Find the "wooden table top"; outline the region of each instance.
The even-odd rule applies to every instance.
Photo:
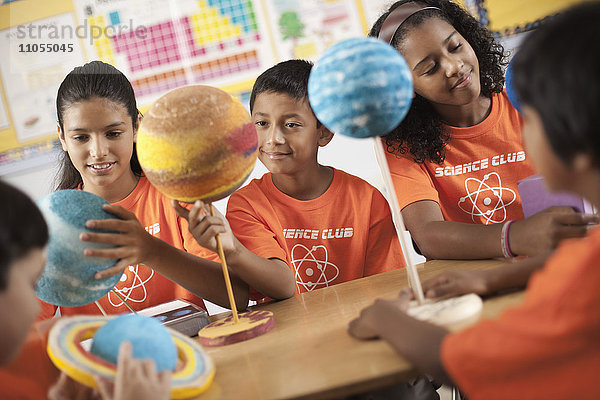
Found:
[[[216,373],[213,383],[197,400],[225,399],[333,398],[358,393],[392,384],[414,376],[416,372],[410,363],[401,357],[386,343],[379,340],[371,341],[356,340],[347,334],[347,323],[358,316],[361,310],[378,298],[394,298],[407,283],[406,272],[401,269],[297,295],[287,300],[252,307],[253,310],[268,310],[274,313],[276,325],[271,331],[259,337],[246,341],[221,347],[205,348],[216,364]],[[486,269],[501,265],[502,261],[492,260],[464,261],[443,260],[433,260],[418,266],[419,275],[423,281],[447,269]],[[481,318],[493,318],[506,308],[521,303],[522,291],[485,299]]]

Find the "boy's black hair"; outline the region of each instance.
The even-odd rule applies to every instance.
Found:
[[[133,131],[137,130],[137,120],[139,112],[137,108],[134,91],[131,84],[124,74],[111,65],[100,61],[93,61],[73,69],[65,78],[59,87],[56,102],[58,122],[62,133],[64,134],[63,117],[64,112],[73,104],[95,98],[104,98],[123,105],[132,119]],[[57,178],[58,183],[56,190],[77,188],[82,182],[82,177],[72,163],[67,153],[63,152],[60,168]],[[133,152],[130,163],[133,172],[140,177],[143,173],[137,157],[136,146],[134,142]]]
[[[590,2],[579,5],[560,14],[528,36],[515,56],[513,63],[514,86],[521,104],[531,106],[540,115],[547,138],[555,153],[568,164],[577,153],[589,153],[600,166],[600,6],[600,2]]]
[[[4,291],[7,287],[11,265],[20,258],[26,256],[32,249],[42,249],[48,242],[48,228],[40,210],[28,196],[16,188],[0,180],[0,291]]]
[[[392,39],[392,44],[396,49],[411,27],[418,26],[425,20],[434,17],[444,20],[453,26],[467,41],[473,49],[479,62],[480,71],[481,93],[487,97],[491,97],[493,93],[498,93],[502,91],[504,84],[503,66],[507,64],[506,58],[503,47],[494,40],[491,32],[479,24],[477,20],[461,7],[450,0],[420,0],[416,3],[439,8],[439,10],[424,10],[413,15],[405,21]],[[441,119],[428,100],[416,94],[406,117],[401,124],[385,137],[388,152],[398,154],[411,153],[415,161],[419,163],[430,161],[440,164],[445,160],[445,145],[450,139],[449,135],[445,130]],[[377,37],[385,18],[397,7],[413,0],[402,0],[393,4],[375,23],[368,36]]]
[[[298,101],[308,101],[308,81],[311,70],[313,66],[313,62],[299,59],[293,59],[285,61],[279,63],[260,74],[254,83],[250,98],[250,112],[252,112],[255,100],[258,95],[264,92],[275,93],[283,93]],[[322,125],[315,115],[317,122],[317,129]]]

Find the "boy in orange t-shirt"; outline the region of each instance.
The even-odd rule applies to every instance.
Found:
[[[254,85],[250,101],[252,117],[257,129],[259,145],[259,158],[270,172],[237,191],[229,199],[227,209],[227,222],[218,217],[206,217],[198,213],[199,221],[190,218],[190,229],[200,243],[212,249],[214,245],[202,241],[206,231],[211,225],[215,229],[211,234],[232,232],[236,237],[227,239],[226,258],[237,260],[232,270],[258,292],[250,297],[257,300],[267,297],[279,299],[289,297],[295,292],[302,293],[405,266],[404,261],[387,202],[379,191],[360,178],[318,163],[317,156],[318,148],[328,144],[334,134],[317,120],[308,102],[307,87],[312,64],[302,60],[289,60],[276,65],[259,76]],[[243,257],[250,257],[247,268],[241,269],[239,260]]]
[[[360,338],[381,337],[412,362],[419,370],[432,375],[440,381],[458,385],[469,399],[600,399],[600,387],[597,381],[600,362],[600,229],[592,229],[585,238],[568,240],[561,244],[542,269],[530,277],[523,304],[507,311],[496,320],[487,320],[461,332],[450,333],[442,328],[413,319],[405,313],[410,296],[406,293],[391,301],[378,300],[374,305],[363,310],[360,317],[349,325],[351,334]],[[523,136],[528,153],[551,190],[566,190],[575,192],[598,206],[600,202],[600,141],[598,137],[600,100],[600,47],[594,45],[600,41],[600,2],[583,3],[564,12],[529,36],[514,59],[514,84],[523,109]],[[475,291],[481,294],[488,294],[526,283],[529,277],[525,270],[535,268],[530,259],[488,271],[457,271],[445,273],[423,284],[428,297],[454,295]]]

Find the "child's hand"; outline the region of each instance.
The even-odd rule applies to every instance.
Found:
[[[405,313],[408,308],[410,300],[413,298],[412,291],[406,287],[401,292],[398,298],[391,300],[386,300],[380,299],[376,300],[374,304],[362,310],[360,315],[357,319],[353,320],[349,323],[348,330],[349,334],[355,338],[365,340],[378,338],[386,328],[386,323],[392,319],[399,313]]]
[[[95,378],[98,388],[103,400],[135,400],[139,399],[158,400],[166,400],[170,399],[170,391],[171,371],[165,371],[157,373],[155,364],[153,360],[140,360],[132,358],[132,348],[130,342],[123,342],[119,349],[117,364],[117,374],[114,384],[102,378],[97,377]]]
[[[172,199],[172,205],[178,215],[188,221],[188,229],[200,245],[217,253],[217,244],[215,236],[219,234],[222,246],[225,254],[235,251],[236,239],[226,219],[218,210],[214,209],[214,217],[210,213],[210,206],[199,200],[195,202],[193,207],[189,210],[183,207],[176,201]]]
[[[112,205],[104,205],[103,209],[119,218],[120,219],[92,220],[88,220],[86,223],[87,228],[112,230],[120,233],[98,233],[86,232],[81,234],[80,239],[84,241],[103,243],[119,246],[114,248],[104,249],[85,249],[84,254],[88,256],[120,259],[114,266],[101,271],[96,274],[96,279],[118,274],[123,272],[127,266],[144,263],[149,258],[156,247],[153,245],[154,239],[141,225],[134,214],[120,206]]]
[[[97,391],[74,380],[63,372],[56,383],[50,388],[47,395],[49,400],[78,400],[101,399],[100,395]]]
[[[598,215],[590,214],[577,213],[570,207],[550,207],[523,220],[514,222],[509,229],[509,243],[512,252],[518,255],[535,255],[544,253],[555,248],[561,240],[569,238],[575,238],[584,236],[590,227],[589,223],[597,224],[599,221]]]
[[[423,292],[427,298],[445,297],[445,296],[452,297],[470,293],[475,293],[481,295],[488,294],[487,275],[485,271],[469,270],[453,270],[446,271],[432,278],[427,280],[422,283]]]

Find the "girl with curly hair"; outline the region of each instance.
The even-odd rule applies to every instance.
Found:
[[[598,367],[600,363],[600,273],[600,229],[592,229],[585,238],[563,241],[541,270],[529,279],[519,278],[519,265],[527,260],[482,271],[462,271],[458,274],[446,272],[423,283],[424,288],[442,288],[450,279],[458,283],[448,295],[455,295],[485,288],[481,294],[489,295],[527,285],[522,302],[494,319],[486,319],[456,333],[406,315],[411,293],[404,289],[396,300],[380,299],[362,311],[360,317],[351,322],[349,329],[353,336],[363,339],[378,337],[386,341],[418,370],[429,374],[439,382],[458,386],[470,400],[519,399],[600,399]],[[527,37],[513,64],[514,84],[522,107],[524,122],[523,137],[528,154],[551,189],[572,191],[600,207],[600,113],[600,46],[589,44],[600,42],[600,1],[584,2],[562,13]]]
[[[508,63],[503,47],[494,40],[490,32],[460,6],[448,0],[402,0],[393,4],[375,23],[369,35],[391,44],[404,56],[412,73],[415,92],[413,102],[405,120],[385,137],[387,156],[406,226],[423,255],[429,258],[470,259],[545,254],[563,238],[582,236],[586,231],[586,224],[596,217],[577,213],[566,207],[551,208],[524,220],[516,182],[533,174],[534,170],[523,147],[521,132],[522,119],[516,109],[512,107],[503,88],[504,82],[503,67]]]

